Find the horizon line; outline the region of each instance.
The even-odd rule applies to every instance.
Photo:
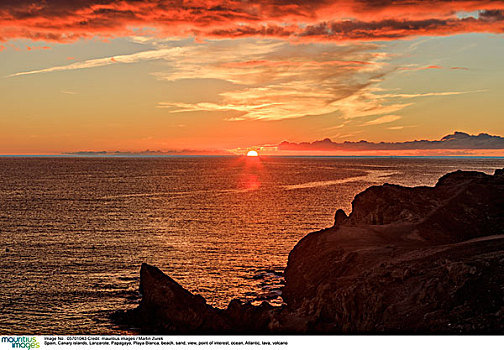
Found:
[[[149,155],[137,154],[106,154],[102,155],[90,154],[9,154],[0,154],[0,158],[217,158],[246,157],[246,155],[232,154],[222,154],[218,155],[212,154],[193,154],[189,155],[183,154],[178,155],[176,154]],[[311,155],[260,155],[259,158],[428,158],[432,159],[453,158],[484,159],[504,159],[504,155],[500,156],[470,155],[326,155],[315,154]]]

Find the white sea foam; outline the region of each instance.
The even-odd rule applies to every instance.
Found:
[[[382,180],[391,176],[399,173],[395,172],[377,170],[372,171],[368,171],[368,175],[350,177],[342,179],[322,181],[309,182],[293,185],[288,185],[284,186],[285,189],[290,190],[302,189],[318,187],[322,187],[336,185],[353,182],[362,181],[371,182],[375,183],[382,182]]]

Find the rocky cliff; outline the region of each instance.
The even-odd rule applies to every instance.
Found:
[[[155,267],[143,263],[141,271],[141,291],[144,297],[137,309],[123,315],[123,320],[139,325],[147,333],[262,333],[401,334],[459,334],[504,333],[504,271],[501,267],[504,262],[504,168],[492,175],[476,172],[455,172],[443,176],[434,187],[409,188],[393,185],[373,186],[356,196],[352,204],[352,213],[348,216],[341,210],[336,211],[334,227],[309,234],[300,241],[290,253],[285,275],[286,284],[282,293],[287,306],[274,308],[266,303],[256,307],[233,300],[225,311],[208,306],[202,297],[191,294]]]

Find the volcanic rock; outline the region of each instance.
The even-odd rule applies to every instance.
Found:
[[[206,303],[203,297],[191,294],[155,267],[143,263],[141,270],[141,291],[143,298],[138,308],[128,315],[129,321],[140,325],[144,333],[165,333],[219,334],[226,333],[421,334],[504,334],[504,191],[504,169],[496,171],[493,176],[478,172],[457,171],[443,176],[434,187],[419,187],[411,188],[394,185],[373,186],[356,196],[352,204],[352,212],[348,217],[341,209],[336,212],[334,226],[305,236],[290,253],[285,275],[285,285],[282,295],[287,306],[273,307],[266,303],[258,307],[233,300],[226,310],[216,309]]]

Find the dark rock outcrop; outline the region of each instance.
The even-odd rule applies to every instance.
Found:
[[[147,264],[142,264],[140,276],[140,291],[142,298],[139,309],[139,313],[143,324],[149,324],[149,327],[156,331],[189,333],[194,332],[205,332],[211,330],[215,327],[219,328],[225,331],[229,329],[229,325],[222,314],[222,310],[216,309],[206,304],[205,299],[199,295],[194,295],[182,287],[176,282],[157,268]]]
[[[334,225],[335,227],[340,225],[345,222],[348,218],[348,217],[345,212],[341,209],[338,209],[335,214],[335,218]]]
[[[348,217],[341,209],[336,212],[335,225],[331,228],[309,234],[300,241],[290,253],[285,275],[286,283],[282,293],[287,306],[274,308],[265,303],[257,307],[234,300],[226,310],[216,309],[206,304],[202,297],[191,294],[155,267],[143,264],[141,272],[141,289],[143,296],[140,306],[127,316],[149,333],[298,333],[369,334],[379,333],[438,334],[504,334],[504,191],[504,170],[497,170],[493,176],[477,172],[456,172],[443,176],[434,187],[409,188],[393,185],[373,186],[356,196],[352,204],[352,212]]]
[[[142,299],[138,308],[129,311],[114,314],[115,320],[119,323],[139,327],[143,332],[151,334],[205,334],[262,333],[269,328],[269,324],[279,309],[272,306],[265,302],[258,307],[243,303],[236,299],[231,301],[226,310],[215,308],[207,304],[205,299],[199,295],[195,295],[186,290],[175,281],[154,266],[145,263],[141,265],[140,278],[140,291]]]
[[[371,187],[356,196],[352,204],[352,213],[344,223],[352,226],[359,225],[384,225],[402,223],[416,224],[421,237],[437,243],[457,242],[477,237],[504,233],[504,220],[502,214],[504,206],[503,186],[504,178],[498,171],[492,176],[479,172],[471,172],[457,171],[441,177],[435,187],[419,187],[409,188],[389,184]]]

